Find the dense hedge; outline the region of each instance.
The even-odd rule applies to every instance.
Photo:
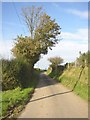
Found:
[[[10,60],[4,60],[3,58],[2,63],[2,90],[8,90],[13,89],[19,86],[20,87],[24,88],[28,86],[31,78],[31,72],[30,74],[31,70],[31,69],[27,63],[19,61],[20,60],[15,59],[8,61]]]

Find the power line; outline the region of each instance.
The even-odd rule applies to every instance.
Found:
[[[16,12],[16,14],[22,27],[22,29],[24,33],[25,34],[26,34],[22,23],[19,15],[16,7],[14,2],[12,1],[13,6]]]

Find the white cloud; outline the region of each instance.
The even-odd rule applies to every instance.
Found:
[[[12,57],[11,52],[11,50],[13,46],[13,41],[9,40],[0,40],[0,57],[3,58],[10,59]]]
[[[86,41],[87,43],[88,37],[88,29],[86,28],[82,29],[78,29],[75,33],[66,32],[62,32],[61,35],[62,38],[68,40],[74,40],[78,42],[77,40],[82,40],[80,41],[85,42]]]
[[[75,9],[67,9],[67,12],[78,16],[82,18],[88,18],[88,11],[82,11]]]

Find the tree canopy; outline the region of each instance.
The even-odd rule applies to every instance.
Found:
[[[61,34],[60,33],[60,26],[54,21],[56,20],[52,20],[50,16],[49,16],[44,12],[42,12],[42,8],[40,7],[35,7],[33,6],[28,8],[23,8],[23,16],[30,32],[30,36],[22,37],[24,36],[18,36],[16,39],[15,45],[12,50],[13,54],[16,58],[21,58],[29,63],[33,67],[35,63],[39,60],[41,54],[47,54],[48,50],[49,47],[51,49],[52,46],[57,43],[57,35]]]
[[[33,38],[35,33],[35,31],[39,25],[41,21],[40,21],[42,14],[43,16],[43,11],[42,7],[38,7],[33,6],[29,7],[23,7],[22,10],[22,15],[24,19],[24,21],[26,24],[30,33],[31,38]]]
[[[56,67],[62,63],[63,63],[63,59],[60,57],[52,57],[48,59],[51,63],[52,68],[53,67]]]
[[[90,55],[90,51],[89,51],[85,53],[83,53],[79,52],[80,56],[78,57],[76,61],[77,61],[77,64],[83,67],[85,67],[86,64],[88,66],[90,64],[89,61]]]

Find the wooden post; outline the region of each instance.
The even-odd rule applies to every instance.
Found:
[[[68,64],[68,70],[69,68],[69,62]]]
[[[75,67],[77,67],[77,59],[75,62]]]
[[[85,59],[85,65],[86,67],[86,63],[87,63]]]

